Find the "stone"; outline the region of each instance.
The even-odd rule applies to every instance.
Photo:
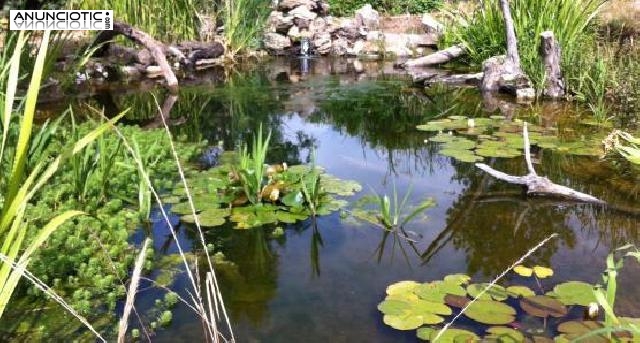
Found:
[[[355,56],[359,55],[362,53],[363,53],[365,46],[365,41],[361,40],[356,40],[358,41],[354,42],[353,47],[349,50],[349,54]]]
[[[296,41],[300,39],[301,35],[300,30],[297,26],[292,26],[289,30],[287,34],[287,35],[292,41]]]
[[[422,27],[425,33],[440,34],[444,32],[444,26],[438,21],[429,14],[425,12],[422,16],[421,21]]]
[[[367,33],[366,40],[369,41],[380,41],[385,39],[385,38],[384,34],[380,31],[371,31]]]
[[[364,71],[364,67],[362,63],[362,62],[356,59],[353,62],[354,71],[357,73],[363,73]]]
[[[321,16],[324,17],[328,15],[330,10],[330,6],[328,2],[324,1],[320,1],[318,5],[317,13]]]
[[[295,8],[288,12],[288,15],[291,16],[295,19],[296,18],[302,19],[310,21],[316,19],[318,15],[310,10],[309,7],[305,6],[299,6]]]
[[[360,32],[354,20],[345,18],[340,22],[339,27],[334,33],[339,37],[345,38],[349,41],[354,41],[360,37]]]
[[[272,32],[285,33],[294,25],[293,16],[287,16],[282,12],[276,11],[272,11],[269,17],[268,22],[269,31]]]
[[[310,20],[298,18],[294,18],[294,24],[300,29],[308,29],[310,24]]]
[[[312,41],[313,49],[316,53],[321,55],[325,55],[331,52],[332,45],[331,36],[329,33],[325,32],[326,33],[319,33],[315,35],[315,39]]]
[[[313,0],[280,0],[278,3],[278,9],[284,12],[286,12],[295,9],[295,8],[303,6],[310,10],[315,10],[317,7],[317,1]]]
[[[483,62],[483,76],[481,86],[481,90],[486,91],[499,91],[508,93],[514,95],[518,100],[531,99],[535,98],[536,93],[528,76],[522,72],[518,66],[512,63],[504,55],[491,57]]]
[[[332,41],[331,51],[331,55],[342,56],[346,55],[349,48],[348,42],[344,37],[340,37]]]
[[[290,48],[292,45],[291,39],[288,37],[278,33],[266,33],[264,36],[264,41],[263,41],[265,48],[273,53],[278,54],[284,54],[286,49]]]
[[[365,4],[364,6],[355,12],[355,23],[357,28],[364,28],[368,30],[377,30],[379,27],[379,13],[375,10],[374,10],[370,4]]]
[[[308,28],[311,33],[324,32],[327,27],[327,23],[325,19],[320,17],[319,17],[312,21],[311,21]]]

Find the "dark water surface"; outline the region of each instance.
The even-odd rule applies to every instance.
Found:
[[[550,104],[540,107],[513,104],[501,98],[484,98],[473,89],[454,90],[435,87],[426,93],[409,87],[409,80],[392,72],[389,65],[366,66],[366,73],[358,75],[348,63],[311,60],[306,67],[299,61],[281,61],[249,73],[234,75],[225,85],[184,88],[171,112],[174,133],[196,139],[207,138],[212,144],[222,139],[227,150],[248,139],[260,123],[273,130],[274,149],[270,153],[269,162],[307,163],[312,147],[316,152],[316,162],[333,175],[361,182],[364,191],[346,200],[353,201],[373,190],[391,194],[394,183],[401,195],[412,187],[412,204],[432,196],[438,205],[424,212],[429,218],[414,220],[406,227],[418,241],[411,245],[406,239],[367,224],[341,219],[338,213],[318,219],[315,226],[310,220],[285,227],[285,235],[273,239],[273,227],[238,230],[229,227],[209,229],[205,236],[234,266],[217,269],[237,342],[416,342],[415,330],[404,332],[386,327],[377,308],[389,284],[402,280],[431,281],[452,273],[468,273],[478,282],[490,280],[547,236],[555,232],[559,236],[533,254],[526,263],[552,266],[556,274],[542,283],[546,290],[565,280],[600,282],[606,256],[612,248],[638,240],[638,213],[631,210],[638,202],[637,173],[622,173],[612,161],[540,150],[535,156],[537,172],[557,182],[606,200],[611,206],[581,204],[555,199],[522,197],[522,189],[495,180],[475,168],[472,163],[462,163],[437,154],[436,144],[423,142],[431,135],[414,129],[439,114],[477,116],[496,114],[514,115],[542,125],[557,126],[587,136],[595,133],[592,127],[574,126],[569,118],[577,117],[573,105]],[[158,331],[154,342],[191,342],[201,340],[201,325],[195,315],[182,305],[176,307],[170,327]],[[638,274],[634,263],[627,263],[619,280],[618,310],[624,315],[640,316]],[[133,106],[135,115],[147,118],[144,125],[153,125],[154,112],[147,93],[112,97],[117,106]],[[523,158],[488,158],[484,163],[513,174],[525,174]],[[163,222],[154,223],[155,244],[160,249],[168,232]],[[150,306],[158,291],[145,291],[138,296],[138,307]],[[197,244],[193,228],[179,226],[186,245]],[[189,283],[180,275],[172,287],[183,295]],[[521,283],[531,285],[531,281],[510,275],[500,284]],[[542,327],[542,322],[519,315],[517,320]],[[175,252],[175,246],[164,247],[165,254]],[[160,103],[167,98],[157,91]],[[461,319],[462,326],[471,324]]]

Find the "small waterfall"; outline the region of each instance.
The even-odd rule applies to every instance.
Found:
[[[307,37],[302,37],[301,39],[300,54],[303,56],[309,56],[310,49],[310,45],[309,38]]]

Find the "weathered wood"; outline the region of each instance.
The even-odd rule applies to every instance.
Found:
[[[95,51],[94,56],[99,56],[104,55],[109,47],[109,42],[118,35],[122,35],[135,42],[142,45],[149,50],[155,61],[161,69],[164,77],[167,83],[167,88],[173,92],[177,92],[178,86],[178,81],[168,62],[164,53],[165,45],[157,41],[148,34],[127,24],[116,21],[113,26],[113,30],[100,32],[92,44],[92,46],[101,46]]]
[[[459,86],[468,85],[478,85],[482,79],[484,73],[455,74],[442,74],[441,72],[427,71],[408,71],[412,77],[414,84],[427,85],[439,83],[443,83],[449,85]]]
[[[461,45],[456,45],[436,52],[426,56],[408,60],[400,66],[407,68],[413,67],[428,66],[442,64],[446,63],[458,57],[465,55],[468,51]]]
[[[509,4],[507,0],[500,0],[500,6],[503,13],[503,17],[505,22],[506,37],[507,45],[507,59],[509,63],[508,66],[516,68],[510,72],[514,73],[520,71],[520,59],[517,47],[517,41],[513,21],[510,10]]]
[[[530,148],[527,127],[526,122],[523,127],[523,131],[525,158],[529,172],[526,176],[514,176],[498,171],[487,165],[482,163],[476,163],[476,167],[486,172],[496,178],[514,184],[523,185],[527,187],[527,193],[533,195],[537,194],[559,196],[580,201],[604,204],[604,201],[588,194],[582,193],[565,186],[555,184],[552,181],[545,177],[538,176],[533,167],[529,151]]]
[[[541,32],[541,43],[539,49],[540,54],[544,62],[545,74],[545,82],[542,93],[545,97],[557,98],[565,96],[565,84],[562,76],[560,64],[561,64],[561,49],[558,42],[555,39],[553,32],[549,31]]]

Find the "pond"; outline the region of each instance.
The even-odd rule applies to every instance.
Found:
[[[276,235],[276,224],[238,231],[231,223],[205,230],[206,240],[225,256],[217,271],[237,342],[416,342],[415,330],[398,331],[384,324],[377,306],[384,298],[386,286],[401,280],[432,281],[454,273],[467,273],[477,282],[488,282],[543,239],[556,232],[558,236],[535,252],[525,263],[552,267],[555,275],[541,281],[545,290],[567,280],[600,283],[606,255],[616,246],[638,242],[638,175],[614,159],[576,155],[552,149],[538,149],[533,152],[537,171],[555,182],[595,196],[607,202],[607,206],[541,197],[525,197],[521,188],[492,178],[471,164],[438,154],[439,143],[427,141],[436,134],[415,129],[435,118],[456,115],[479,118],[497,114],[517,118],[573,136],[602,139],[607,130],[579,123],[582,113],[572,104],[517,105],[501,97],[484,97],[474,89],[449,89],[437,86],[426,91],[410,87],[410,79],[393,71],[390,63],[367,63],[363,74],[356,73],[345,61],[311,60],[279,60],[251,71],[232,75],[225,84],[207,84],[183,88],[171,111],[172,132],[194,141],[206,139],[213,145],[221,140],[226,151],[249,139],[260,123],[272,131],[272,147],[267,158],[269,163],[307,164],[312,158],[330,174],[359,182],[364,190],[346,199],[351,203],[371,192],[392,194],[395,186],[400,196],[411,190],[411,205],[432,197],[436,204],[405,226],[409,236],[393,234],[339,212],[294,224],[278,225],[285,233]],[[171,325],[157,331],[154,342],[190,342],[202,340],[200,321],[187,307],[177,304]],[[143,93],[120,94],[103,91],[116,110],[132,105],[130,120],[153,126],[152,93],[162,105],[165,97],[162,91]],[[628,262],[619,279],[617,310],[625,316],[640,316],[637,265]],[[155,210],[152,229],[156,251],[171,257],[177,251],[167,228]],[[484,157],[484,163],[516,176],[527,173],[523,158]],[[155,300],[164,292],[143,281],[136,305],[141,312],[153,307]],[[185,223],[178,226],[181,238],[187,248],[198,243],[193,226]],[[170,287],[185,297],[188,280],[179,272]],[[520,313],[515,320],[532,327],[544,327],[543,321]],[[105,104],[104,95],[71,102],[76,106]],[[533,286],[534,282],[510,273],[500,284],[518,283]],[[462,318],[457,325],[481,333],[484,328]],[[130,240],[139,244],[146,232],[139,230]],[[159,277],[163,270],[155,270],[149,277]]]

